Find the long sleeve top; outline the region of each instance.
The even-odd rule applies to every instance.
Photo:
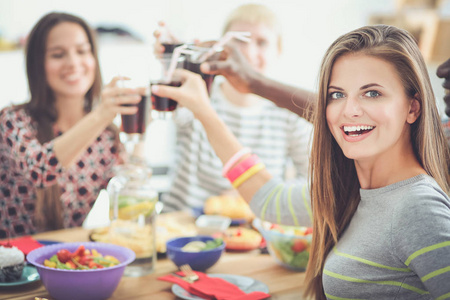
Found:
[[[35,233],[34,217],[36,201],[36,188],[44,188],[57,184],[61,187],[61,198],[63,210],[63,219],[64,227],[80,226],[91,208],[101,189],[106,187],[108,180],[113,176],[112,169],[119,161],[121,148],[115,145],[113,133],[106,130],[93,142],[72,167],[68,168],[63,168],[55,155],[53,148],[55,142],[51,141],[41,144],[36,137],[36,125],[24,109],[14,109],[9,107],[0,111],[0,238]],[[63,133],[55,131],[57,136]]]
[[[419,175],[414,177],[382,188],[368,190],[360,189],[361,201],[348,226],[339,239],[337,244],[327,257],[323,273],[323,285],[327,299],[450,299],[450,198],[445,194],[432,177],[425,175]],[[255,194],[249,205],[258,217],[277,223],[307,226],[311,218],[309,196],[306,184],[287,185],[274,178]]]

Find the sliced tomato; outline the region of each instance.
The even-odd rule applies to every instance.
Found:
[[[294,242],[291,248],[292,250],[293,251],[297,253],[302,252],[307,248],[306,242],[302,240],[294,240]]]
[[[65,249],[63,249],[57,252],[57,257],[60,262],[65,263],[71,260],[72,256],[72,253],[69,251]]]

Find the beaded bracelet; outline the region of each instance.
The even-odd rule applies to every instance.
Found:
[[[259,172],[260,171],[265,168],[265,165],[261,162],[253,166],[246,171],[240,176],[232,183],[233,188],[238,188],[238,187],[252,176]]]
[[[226,177],[226,175],[232,166],[242,157],[247,154],[251,153],[251,149],[247,147],[244,147],[232,156],[227,162],[224,166],[223,169],[222,173],[223,177]]]
[[[257,164],[261,162],[261,161],[257,155],[253,154],[252,155],[248,157],[241,161],[230,170],[227,172],[226,176],[231,183],[233,182],[241,175],[250,168]]]

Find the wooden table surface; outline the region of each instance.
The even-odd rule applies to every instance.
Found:
[[[251,277],[266,284],[272,297],[270,299],[294,300],[302,299],[304,272],[295,272],[279,266],[271,256],[267,254],[261,254],[259,250],[255,250],[248,252],[225,252],[220,259],[214,266],[207,270],[207,273],[214,273],[231,274]],[[167,258],[161,258],[157,260],[155,271],[151,274],[141,277],[123,277],[113,295],[108,299],[126,299],[135,300],[142,299],[169,300],[180,299],[171,292],[172,283],[157,280],[158,277],[176,271],[177,267]],[[40,281],[14,287],[0,287],[0,299],[30,300],[34,300],[34,297],[43,297],[48,299],[52,299]],[[36,234],[33,238],[43,240],[51,240],[65,242],[84,241],[88,241],[88,237],[89,231],[82,228],[71,228],[67,229]]]

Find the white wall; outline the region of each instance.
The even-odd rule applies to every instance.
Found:
[[[130,0],[125,1],[105,0],[96,1],[88,0],[65,1],[49,0],[0,0],[0,31],[5,37],[13,38],[25,36],[37,20],[44,14],[52,10],[65,11],[83,16],[92,26],[104,24],[114,24],[128,28],[142,37],[146,44],[150,45],[153,41],[152,32],[156,29],[157,20],[166,20],[176,33],[188,39],[196,38],[207,39],[218,38],[227,15],[231,10],[246,1],[238,0]],[[305,88],[314,89],[319,63],[324,52],[330,43],[338,36],[352,29],[365,25],[369,15],[374,12],[388,12],[394,10],[394,0],[316,0],[312,1],[298,0],[267,0],[263,1],[248,1],[263,3],[272,8],[281,19],[283,29],[284,51],[279,68],[282,72],[271,75],[289,83],[295,84]],[[0,61],[0,83],[2,92],[0,105],[12,101],[21,101],[27,98],[23,63],[16,60],[21,57],[21,52],[17,53],[0,53],[7,58]],[[104,79],[109,80],[113,72],[130,61],[131,52],[125,51],[107,51],[101,52],[100,57]],[[133,61],[142,60],[148,67],[152,54],[150,49],[138,57],[134,57]],[[4,60],[12,63],[4,66]]]
[[[340,35],[355,28],[366,25],[370,14],[375,13],[387,13],[395,11],[395,0],[269,0],[253,1],[231,0],[130,0],[124,1],[108,0],[83,0],[69,1],[47,0],[0,0],[0,34],[7,38],[24,37],[38,19],[46,13],[54,10],[73,13],[83,17],[93,26],[105,24],[121,26],[127,28],[141,37],[145,43],[140,45],[116,44],[105,42],[100,43],[100,60],[104,80],[109,81],[112,76],[118,73],[142,77],[148,76],[154,62],[151,47],[153,40],[152,32],[156,29],[158,20],[166,20],[177,34],[187,39],[199,38],[204,39],[218,38],[226,16],[233,8],[246,2],[256,2],[265,4],[274,10],[281,20],[283,29],[284,52],[278,69],[279,73],[271,75],[285,82],[309,89],[314,90],[320,61],[327,47]],[[0,108],[11,103],[24,102],[28,96],[22,50],[10,52],[0,52]],[[443,91],[440,85],[441,81],[435,77],[436,65],[430,67],[430,74],[438,99],[442,99]],[[155,161],[166,161],[168,151],[152,152],[152,156]],[[152,138],[159,139],[162,144],[163,137],[156,137],[160,132],[168,129],[152,129]],[[171,146],[165,140],[163,148]],[[441,108],[443,101],[439,100]]]

